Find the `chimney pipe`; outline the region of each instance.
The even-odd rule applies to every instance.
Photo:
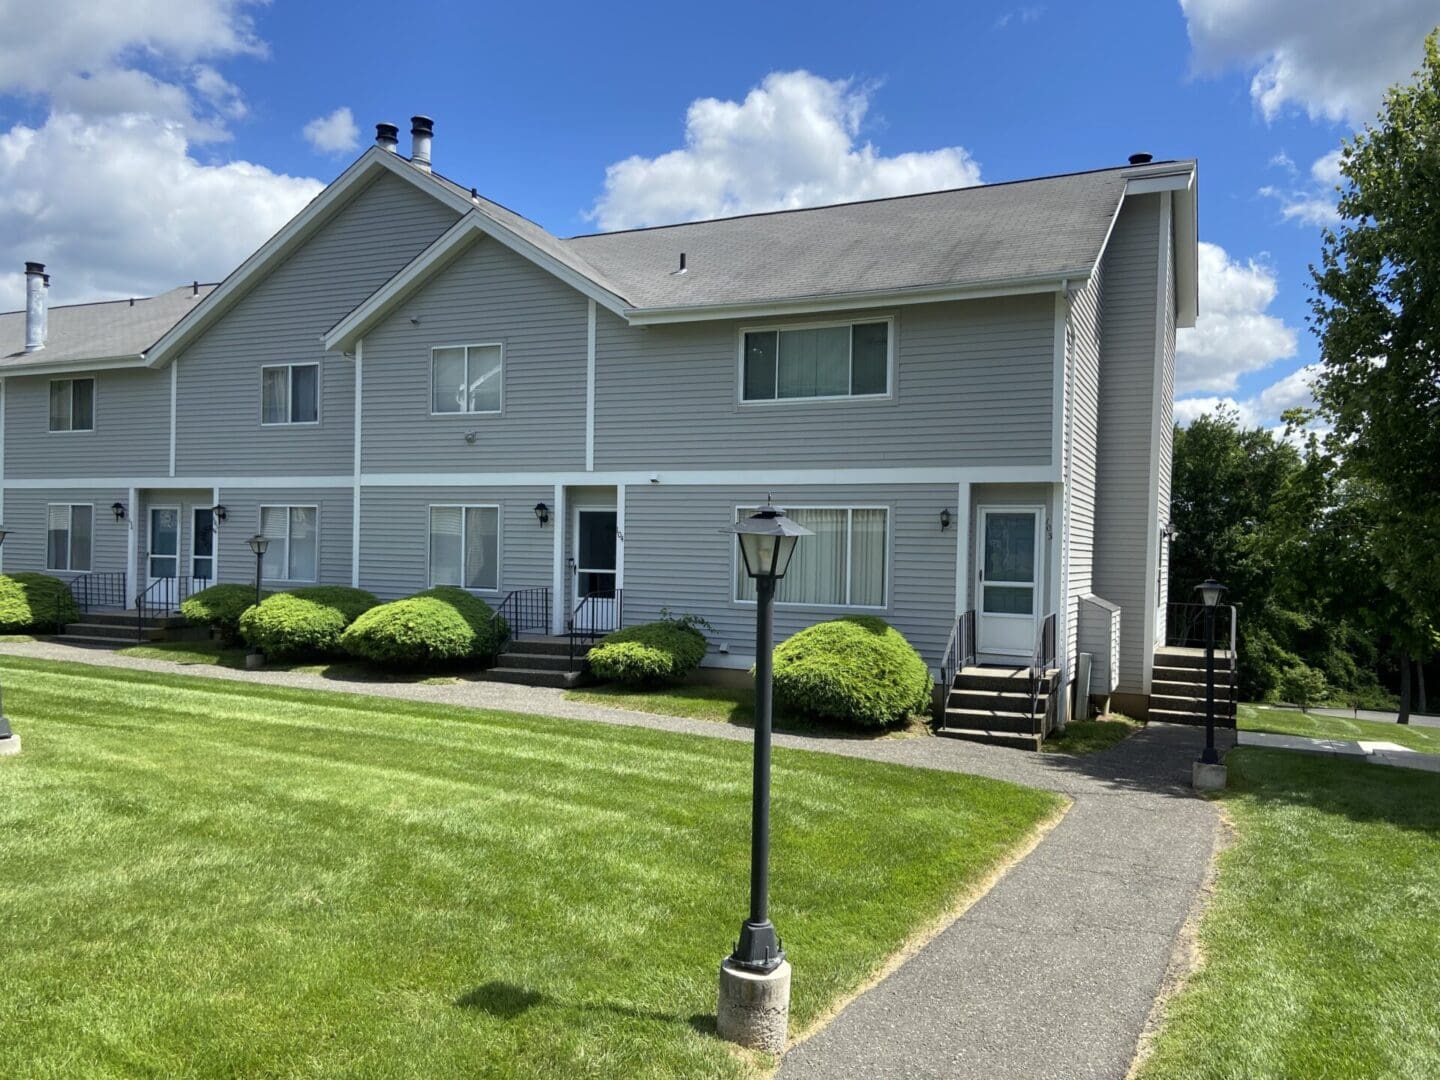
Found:
[[[1128,159],[1129,164],[1138,166],[1150,163],[1153,159],[1152,154],[1141,152],[1131,154]]]
[[[429,117],[421,115],[412,116],[412,150],[411,163],[426,172],[431,172],[431,149],[433,134],[433,120]]]
[[[398,144],[398,125],[382,122],[375,125],[376,133],[375,142],[378,147],[391,153],[396,153]]]
[[[48,280],[43,264],[27,261],[25,265],[26,289],[26,342],[25,349],[27,353],[43,349],[46,343],[47,331],[47,290]]]

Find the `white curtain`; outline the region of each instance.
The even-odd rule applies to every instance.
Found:
[[[66,505],[50,505],[48,511],[47,568],[54,570],[69,570],[69,534],[70,507]]]
[[[882,509],[857,509],[852,512],[851,553],[851,580],[850,603],[854,606],[884,607],[887,536],[887,512]]]
[[[68,380],[58,380],[50,382],[49,399],[49,430],[54,431],[66,431],[71,430],[72,383]]]
[[[432,389],[432,413],[453,413],[465,411],[468,398],[466,374],[465,353],[464,348],[444,348],[433,351]]]
[[[847,325],[804,330],[782,331],[779,336],[778,398],[786,398],[845,395],[849,394],[850,331]]]
[[[501,396],[502,348],[498,346],[480,346],[468,350],[469,412],[498,412],[501,408]]]
[[[844,509],[819,509],[811,508],[786,511],[795,522],[811,530],[815,535],[800,539],[786,575],[777,586],[776,601],[782,603],[840,606],[847,604],[846,563],[849,512]],[[754,584],[737,555],[737,599],[751,602],[757,598]],[[753,510],[741,510],[741,517],[748,516]]]
[[[432,507],[430,511],[430,585],[462,585],[463,554],[462,549],[463,511],[458,507]]]
[[[289,422],[289,369],[285,367],[273,367],[262,370],[262,421],[270,425]]]
[[[286,575],[287,558],[286,549],[288,537],[288,508],[273,506],[261,507],[260,531],[270,542],[262,557],[262,577],[272,580],[283,580]]]
[[[294,507],[290,509],[289,536],[289,579],[300,581],[318,581],[318,559],[317,510],[312,507]]]
[[[465,584],[468,588],[492,590],[498,589],[498,511],[493,508],[470,507],[465,510]]]

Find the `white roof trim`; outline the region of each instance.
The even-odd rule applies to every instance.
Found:
[[[1198,314],[1198,167],[1193,161],[1169,171],[1127,177],[1125,196],[1163,192],[1174,192],[1172,205],[1175,248],[1176,322],[1178,328],[1194,327]]]
[[[0,364],[0,378],[22,376],[71,373],[147,367],[143,354],[129,354],[120,356],[93,358],[74,358],[45,362],[27,363],[11,365]],[[33,357],[37,354],[26,354]]]
[[[532,244],[480,208],[467,203],[468,213],[327,332],[322,339],[327,350],[349,352],[368,329],[433,274],[441,269],[480,236],[490,237],[611,311],[623,316],[628,309],[622,298]]]
[[[307,239],[360,188],[364,187],[384,170],[401,177],[462,214],[473,209],[468,201],[394,154],[372,146],[283,227],[173,326],[143,355],[148,366],[159,367],[188,345],[250,290],[273,266]]]

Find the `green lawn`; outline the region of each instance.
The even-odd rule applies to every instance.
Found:
[[[1073,721],[1066,725],[1064,732],[1047,739],[1041,746],[1042,751],[1078,755],[1091,753],[1111,747],[1143,729],[1143,724],[1121,714],[1107,714],[1102,718],[1084,721]]]
[[[699,684],[682,684],[651,690],[635,690],[617,686],[600,686],[566,692],[566,697],[575,701],[656,714],[708,720],[750,727],[754,725],[754,693],[752,688],[738,688]],[[777,713],[772,721],[775,729],[809,734],[850,735],[867,738],[924,733],[928,731],[922,719],[876,731],[847,730],[834,723],[826,723],[807,717]]]
[[[758,1068],[712,1035],[717,968],[747,907],[750,748],[746,743],[342,694],[9,658],[0,663],[7,711],[25,744],[21,756],[0,760],[0,1076],[91,1076],[736,1077]],[[773,914],[794,964],[792,1032],[814,1022],[920,929],[933,922],[1061,807],[1061,797],[984,779],[783,749],[775,753]]]
[[[1387,741],[1419,751],[1440,753],[1440,728],[1363,720],[1257,706],[1243,703],[1238,706],[1238,720],[1240,729],[1319,738],[1376,741]]]
[[[163,660],[186,666],[197,665],[212,665],[238,669],[244,669],[247,650],[244,646],[226,646],[214,640],[176,640],[133,645],[117,650],[121,654],[142,659]],[[425,673],[417,674],[386,670],[354,661],[339,660],[314,662],[292,662],[266,661],[266,670],[289,671],[322,675],[339,680],[362,682],[391,681],[433,684],[445,684],[461,681],[462,675],[442,673]]]
[[[1228,754],[1229,789],[1221,798],[1236,828],[1236,842],[1220,858],[1217,892],[1199,930],[1204,965],[1171,1003],[1153,1055],[1139,1073],[1141,1080],[1414,1078],[1440,1077],[1440,802],[1440,776],[1343,760],[1244,747]]]

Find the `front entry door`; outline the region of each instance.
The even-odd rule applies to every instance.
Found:
[[[979,550],[977,561],[979,569],[977,619],[978,652],[997,658],[1030,657],[1034,651],[1040,594],[1038,569],[1041,565],[1041,509],[1026,507],[980,507],[978,526]]]
[[[581,508],[576,510],[575,555],[573,562],[576,630],[607,632],[618,627],[617,562],[617,539],[618,519],[616,509]]]
[[[150,595],[153,600],[173,607],[176,602],[176,579],[179,573],[180,529],[180,510],[178,506],[151,506],[148,512],[147,578],[149,585],[154,586],[157,581],[165,582]]]

